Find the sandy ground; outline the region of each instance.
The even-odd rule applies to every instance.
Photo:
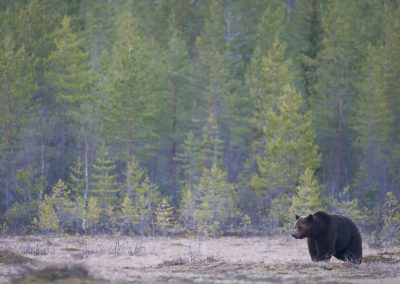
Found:
[[[373,249],[364,244],[364,262],[357,266],[334,259],[326,263],[313,263],[308,254],[306,241],[283,237],[279,238],[239,238],[193,239],[106,237],[68,237],[54,238],[31,236],[24,237],[10,237],[0,238],[0,251],[12,252],[19,256],[28,257],[23,261],[7,262],[10,257],[6,256],[0,263],[0,283],[54,283],[50,280],[58,279],[56,283],[223,283],[400,283],[400,248],[391,248]],[[49,267],[73,271],[83,269],[66,276],[58,271],[55,276],[45,281],[31,278],[33,274]],[[73,281],[65,281],[69,277],[75,277]],[[90,279],[85,282],[81,279]]]

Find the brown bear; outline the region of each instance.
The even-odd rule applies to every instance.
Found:
[[[342,261],[349,261],[356,264],[360,264],[362,261],[362,243],[361,236],[357,227],[352,220],[344,216],[331,214],[322,211],[318,211],[305,217],[296,216],[296,220],[292,236],[297,239],[307,238],[309,252],[312,260],[315,261],[329,261],[332,256],[333,256]]]

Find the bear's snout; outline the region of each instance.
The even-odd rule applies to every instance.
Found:
[[[299,232],[293,231],[291,235],[296,239],[300,239],[301,238],[299,234],[297,233]]]

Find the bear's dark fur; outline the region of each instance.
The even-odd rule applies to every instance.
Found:
[[[361,236],[357,227],[352,220],[346,217],[327,213],[322,211],[318,211],[305,217],[296,216],[296,221],[292,235],[294,238],[299,239],[307,238],[308,246],[310,255],[313,261],[329,261],[332,256],[333,256],[340,260],[349,261],[353,263],[360,264],[362,260],[362,243]]]

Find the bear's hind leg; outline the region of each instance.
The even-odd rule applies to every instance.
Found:
[[[340,260],[345,261],[347,260],[345,255],[345,251],[338,251],[340,252],[335,252],[334,257]]]
[[[348,261],[353,263],[356,264],[361,264],[362,260],[362,256],[356,253],[352,252],[348,250],[344,254],[344,261]]]
[[[345,251],[344,256],[344,261],[348,261],[353,263],[356,264],[361,264],[362,260],[362,244],[360,235],[359,234],[355,236],[354,236]]]

